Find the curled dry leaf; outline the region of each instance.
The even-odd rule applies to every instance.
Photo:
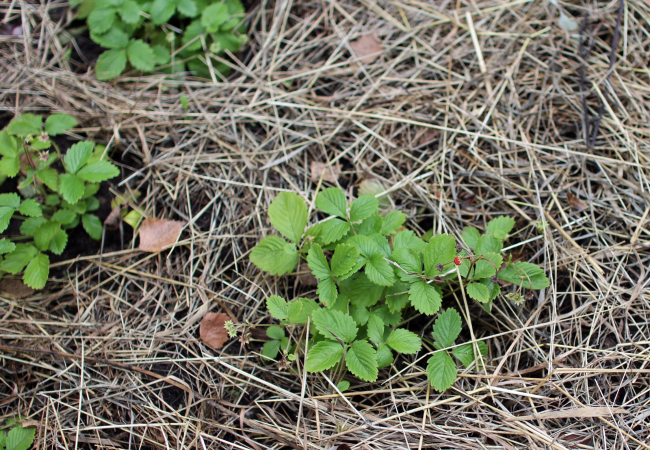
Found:
[[[325,163],[314,161],[311,164],[311,181],[314,183],[318,183],[322,175],[324,180],[332,183],[336,183],[341,172],[342,168],[340,164],[336,164],[329,166]]]
[[[177,241],[182,229],[185,224],[184,222],[156,218],[152,219],[144,219],[139,229],[140,241],[139,249],[143,251],[154,252],[160,251],[165,247],[173,244]]]
[[[213,313],[209,312],[204,316],[201,322],[199,332],[201,340],[214,349],[220,349],[229,338],[228,333],[224,326],[226,321],[230,320],[229,316],[224,313]]]
[[[122,218],[121,216],[122,206],[117,206],[112,209],[110,213],[107,217],[104,222],[108,229],[113,229],[117,228]]]
[[[3,278],[0,282],[0,293],[8,297],[16,299],[21,299],[33,294],[35,290],[25,285],[20,279],[8,278]]]
[[[567,192],[567,199],[572,208],[577,211],[581,211],[585,209],[587,209],[588,206],[574,194],[570,192]]]
[[[375,34],[369,34],[361,37],[354,42],[353,41],[350,45],[355,55],[359,58],[362,63],[367,64],[374,62],[380,55],[383,50],[383,46]]]

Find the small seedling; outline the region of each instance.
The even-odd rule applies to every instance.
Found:
[[[0,234],[8,229],[12,219],[21,220],[20,237],[0,239],[0,273],[18,274],[24,270],[23,280],[26,285],[35,289],[43,289],[49,275],[49,257],[45,252],[61,255],[68,244],[68,230],[74,229],[81,223],[85,231],[95,240],[101,239],[103,229],[101,221],[93,212],[99,208],[99,201],[95,196],[102,182],[119,175],[119,169],[106,158],[106,148],[89,141],[78,142],[71,146],[63,157],[57,146],[50,138],[61,134],[77,125],[77,121],[71,116],[64,114],[49,115],[44,125],[42,116],[26,114],[13,119],[6,128],[0,131],[0,175],[4,177],[19,177],[18,192],[0,194]],[[54,168],[58,162],[62,163],[63,173]]]

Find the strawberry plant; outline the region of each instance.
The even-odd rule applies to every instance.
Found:
[[[152,2],[141,0],[73,0],[71,6],[78,5],[77,17],[87,21],[91,39],[107,50],[99,56],[95,70],[98,80],[108,80],[118,76],[127,68],[127,62],[135,69],[142,72],[151,72],[156,69],[164,73],[178,73],[188,70],[203,78],[211,78],[210,67],[225,75],[229,69],[227,65],[205,59],[215,55],[221,55],[227,50],[234,53],[247,41],[246,30],[243,22],[245,11],[240,0],[156,0]]]
[[[78,142],[71,146],[63,157],[50,137],[59,135],[75,126],[77,122],[73,117],[65,114],[54,114],[49,116],[44,124],[41,115],[25,114],[14,118],[0,133],[0,175],[2,179],[19,177],[18,192],[0,193],[0,234],[8,229],[12,220],[20,221],[19,231],[21,236],[0,239],[0,277],[3,273],[18,274],[24,270],[23,279],[25,284],[35,289],[43,288],[49,275],[49,257],[45,252],[62,255],[68,241],[68,231],[77,227],[80,223],[92,239],[100,240],[103,228],[100,219],[91,213],[99,208],[99,201],[95,196],[101,183],[120,174],[119,169],[106,158],[105,146],[97,146],[91,141]],[[55,167],[59,161],[64,170],[61,174]]]
[[[27,450],[32,446],[36,431],[36,427],[24,427],[14,419],[9,419],[6,424],[10,426],[10,429],[8,433],[4,431],[0,431],[0,450]]]
[[[265,237],[251,250],[250,259],[257,267],[274,275],[291,274],[302,258],[318,281],[317,292],[319,304],[303,297],[289,302],[274,294],[267,299],[268,312],[284,326],[299,326],[310,320],[309,346],[291,345],[285,335],[276,329],[270,330],[273,341],[266,344],[263,353],[268,357],[274,357],[280,351],[307,349],[306,371],[319,372],[331,369],[341,377],[346,370],[365,381],[376,381],[379,369],[392,365],[395,353],[414,354],[421,350],[422,337],[401,326],[405,315],[412,315],[414,311],[426,315],[437,315],[432,329],[434,354],[428,359],[427,372],[432,386],[440,392],[450,387],[457,378],[455,358],[465,367],[481,367],[481,361],[487,353],[487,345],[481,341],[455,345],[462,329],[461,315],[454,307],[441,310],[444,293],[461,290],[462,298],[468,297],[478,302],[489,312],[493,301],[500,295],[503,285],[514,284],[516,292],[546,288],[550,284],[542,269],[531,263],[515,261],[503,254],[503,243],[515,225],[514,219],[503,216],[490,221],[483,235],[474,227],[465,228],[458,243],[453,235],[428,233],[422,238],[403,227],[406,216],[398,210],[379,215],[378,199],[371,195],[362,195],[349,204],[343,190],[329,187],[318,194],[315,201],[317,208],[329,217],[307,228],[308,212],[305,202],[296,194],[284,192],[279,194],[270,205],[268,213],[272,226],[288,240],[276,235]]]

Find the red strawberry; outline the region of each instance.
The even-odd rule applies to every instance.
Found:
[[[459,257],[457,255],[454,259],[454,264],[458,266],[461,265],[461,261]]]

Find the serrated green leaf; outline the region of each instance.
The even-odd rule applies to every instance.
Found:
[[[84,191],[84,181],[74,175],[68,174],[61,174],[60,179],[59,187],[58,189],[64,200],[71,204],[75,204],[82,198]]]
[[[369,340],[377,345],[383,344],[384,340],[384,332],[385,326],[383,320],[378,315],[374,314],[369,317],[367,324],[367,333]]]
[[[412,284],[409,290],[409,299],[413,307],[418,311],[424,314],[429,315],[433,314],[439,310],[442,300],[441,294],[436,286],[430,285],[420,279]]]
[[[91,32],[102,34],[109,30],[113,25],[115,19],[116,13],[115,9],[111,8],[95,8],[90,14],[87,19],[87,24]]]
[[[462,240],[464,241],[468,248],[475,248],[479,238],[480,238],[480,234],[478,230],[474,227],[469,226],[463,229],[461,236]]]
[[[32,199],[26,199],[20,204],[19,211],[22,215],[32,217],[37,217],[42,215],[42,211],[40,203]]]
[[[339,362],[343,356],[344,350],[342,346],[336,341],[329,340],[316,343],[309,351],[307,355],[307,359],[305,365],[305,369],[309,372],[320,372],[329,369]]]
[[[230,17],[227,6],[223,3],[214,3],[206,8],[201,15],[201,23],[206,29],[208,33],[213,33],[219,30],[219,26],[227,22]]]
[[[475,360],[475,356],[474,347],[472,343],[468,343],[460,346],[451,351],[452,353],[464,366],[466,368],[470,367]],[[477,344],[480,352],[483,356],[487,356],[488,350],[487,344],[483,341],[478,341]]]
[[[271,222],[275,229],[291,241],[298,244],[302,238],[308,218],[307,208],[303,199],[296,194],[287,192],[281,192],[273,201],[269,207],[268,214]]]
[[[444,351],[439,351],[432,356],[428,361],[427,370],[428,378],[432,385],[437,391],[442,392],[452,386],[457,377],[456,367],[451,357]]]
[[[341,393],[346,391],[350,387],[350,383],[348,381],[344,380],[343,380],[337,384],[337,388]]]
[[[321,231],[319,236],[323,244],[328,244],[339,240],[346,235],[346,234],[350,229],[349,223],[336,218],[334,218],[322,223]]]
[[[19,144],[16,138],[10,135],[6,128],[0,131],[0,155],[12,157],[18,156],[19,150]]]
[[[325,213],[347,219],[347,203],[345,195],[340,188],[333,187],[322,190],[316,197],[316,207]]]
[[[376,353],[371,344],[364,340],[359,340],[352,343],[346,355],[345,362],[347,367],[350,372],[362,380],[369,382],[373,382],[376,381],[378,374],[378,367]]]
[[[407,284],[398,283],[388,288],[386,294],[385,302],[389,309],[390,313],[400,312],[407,304],[409,300],[408,292],[410,286]]]
[[[278,236],[270,236],[261,240],[252,251],[249,258],[260,269],[268,272],[273,275],[283,275],[292,272],[299,260],[299,256],[295,245],[288,243]]]
[[[92,183],[98,183],[118,176],[120,173],[119,169],[113,164],[105,160],[101,160],[90,164],[89,164],[82,168],[76,175],[83,180]]]
[[[155,67],[155,56],[153,50],[148,44],[138,38],[137,40],[130,40],[127,47],[127,56],[131,65],[138,70],[146,72],[150,72]],[[104,181],[102,180],[91,180],[94,181]],[[99,163],[105,161],[100,161]]]
[[[4,156],[0,162],[0,173],[5,175],[9,177],[15,177],[20,170],[20,161],[18,156]]]
[[[42,129],[42,116],[31,114],[23,114],[13,118],[10,122],[6,129],[8,133],[12,134],[16,136],[25,137],[29,135],[36,135],[41,133]]]
[[[83,214],[81,217],[82,224],[84,229],[92,239],[96,240],[100,240],[102,238],[103,230],[103,226],[101,220],[96,215],[92,214]]]
[[[0,264],[0,270],[14,274],[21,272],[25,267],[34,257],[38,252],[37,248],[30,244],[16,244],[16,249],[12,252],[6,255],[4,260]]]
[[[139,22],[141,16],[140,13],[141,9],[137,2],[132,0],[125,0],[122,4],[119,9],[119,13],[122,21],[133,26]]]
[[[0,206],[0,233],[4,232],[9,226],[12,217],[15,211],[14,207],[6,206]]]
[[[98,59],[95,68],[96,76],[98,80],[103,81],[117,77],[123,72],[126,66],[127,58],[127,54],[125,49],[116,49],[112,50],[109,50],[101,54]]]
[[[484,278],[489,278],[495,275],[497,271],[501,266],[503,261],[501,255],[496,253],[487,253],[482,256],[488,260],[481,259],[475,263],[472,275],[472,279],[476,280]]]
[[[177,0],[177,7],[179,12],[186,17],[193,18],[197,16],[199,11],[196,3],[192,0]]]
[[[393,249],[392,259],[403,269],[408,273],[398,269],[399,276],[402,281],[411,283],[417,281],[419,278],[409,275],[407,273],[422,274],[422,262],[418,254],[414,254],[411,250],[406,247]]]
[[[41,169],[36,172],[36,177],[40,180],[49,188],[54,191],[57,191],[58,186],[59,174],[55,169],[45,168],[46,169]]]
[[[452,346],[462,330],[462,322],[460,314],[453,308],[449,308],[439,314],[433,326],[433,330],[434,346],[438,349],[443,349]]]
[[[267,308],[271,316],[279,320],[284,320],[288,318],[288,305],[285,299],[277,295],[273,295],[268,298],[266,304],[267,304]]]
[[[372,313],[381,317],[385,325],[390,326],[396,326],[403,321],[400,312],[391,313],[389,309],[386,305],[380,305],[373,309]]]
[[[44,223],[38,227],[34,233],[34,243],[38,249],[44,251],[48,249],[50,242],[60,229],[61,225],[59,221],[49,220]]]
[[[401,328],[397,328],[390,334],[385,343],[393,349],[404,354],[413,354],[418,352],[421,348],[421,339],[414,333],[408,330]]]
[[[319,281],[317,288],[317,294],[321,303],[331,309],[335,303],[337,299],[338,293],[336,284],[332,278],[326,278]]]
[[[349,309],[349,314],[360,327],[366,324],[370,316],[370,311],[366,307],[358,305],[351,305]]]
[[[497,283],[492,282],[488,279],[484,279],[480,281],[483,284],[487,287],[488,291],[489,297],[490,302],[494,300],[499,294],[501,290],[499,284]]]
[[[369,280],[375,284],[382,286],[392,286],[395,280],[393,267],[389,262],[385,260],[383,254],[379,253],[376,253],[367,260],[365,267],[365,273]]]
[[[4,450],[5,449],[6,437],[6,432],[4,431],[0,431],[0,449]]]
[[[202,42],[199,37],[206,34],[207,32],[206,28],[202,25],[200,20],[198,19],[191,22],[185,29],[181,42],[187,52],[193,52],[202,49]]]
[[[69,148],[64,158],[64,162],[67,172],[71,174],[74,174],[86,164],[92,155],[95,144],[90,141],[82,141],[74,144]]]
[[[503,247],[503,241],[491,235],[483,235],[478,239],[475,250],[475,254],[480,255],[488,253],[500,253]]]
[[[33,443],[35,435],[36,429],[35,427],[23,427],[18,424],[12,428],[7,435],[5,443],[6,450],[27,450]]]
[[[425,272],[428,277],[432,277],[441,273],[443,273],[437,268],[438,264],[444,265],[452,262],[456,255],[456,242],[453,236],[446,234],[439,234],[431,238],[425,249],[424,256],[424,260]]]
[[[56,136],[62,134],[78,125],[78,121],[72,116],[67,114],[51,114],[46,120],[45,125],[45,129],[46,133],[50,136]]]
[[[42,224],[46,222],[46,219],[42,217],[31,218],[27,219],[21,224],[20,231],[21,234],[27,236],[33,236],[36,231]]]
[[[351,203],[350,208],[350,221],[355,222],[360,221],[372,215],[377,213],[378,207],[378,199],[371,195],[363,195],[358,198]]]
[[[59,222],[63,225],[69,224],[73,222],[77,214],[78,213],[65,209],[60,209],[52,215],[51,219]]]
[[[307,260],[308,266],[312,272],[312,273],[317,279],[321,280],[330,278],[330,269],[326,258],[321,247],[317,244],[313,244],[310,249],[308,253]]]
[[[354,229],[357,234],[365,235],[369,235],[382,232],[381,231],[383,223],[383,217],[377,214],[375,214],[365,219],[359,224],[354,224]]]
[[[359,252],[357,248],[346,244],[338,244],[334,252],[331,262],[331,271],[333,276],[337,277],[342,276],[350,272],[356,263],[359,256]]]
[[[17,193],[5,193],[0,195],[0,206],[10,207],[15,209],[19,208],[21,202],[20,197]]]
[[[0,254],[10,253],[11,252],[15,250],[16,246],[13,242],[8,239],[4,238],[0,240]]]
[[[392,249],[391,248],[387,238],[379,233],[375,233],[368,236],[370,238],[377,244],[378,250],[380,252],[387,258],[391,258]]]
[[[367,236],[358,235],[350,237],[348,240],[347,238],[346,244],[351,245],[357,248],[362,256],[368,258],[372,255],[380,251],[379,245],[371,238]]]
[[[352,317],[340,311],[323,309],[322,308],[315,311],[312,315],[312,320],[317,330],[326,338],[335,340],[340,339],[350,344],[356,337],[358,329]]]
[[[399,211],[392,211],[385,216],[383,222],[381,233],[387,235],[395,234],[397,229],[401,227],[405,221],[406,215]]]
[[[272,339],[279,340],[286,336],[283,328],[279,326],[273,326],[269,326],[266,331],[266,335],[270,338]]]
[[[119,27],[112,27],[107,31],[101,34],[93,32],[91,32],[91,39],[102,47],[110,49],[122,49],[127,46],[129,41],[129,37],[127,33]]]
[[[364,267],[366,260],[361,258],[357,260],[357,261],[349,272],[344,275],[340,276],[337,278],[338,282],[342,282],[355,275],[360,269]]]
[[[498,239],[503,240],[507,237],[508,233],[512,230],[515,224],[515,220],[513,218],[505,216],[500,216],[490,221],[487,226],[487,232],[493,235]]]
[[[498,272],[497,277],[502,280],[509,282],[527,289],[533,289],[535,290],[547,288],[550,284],[548,279],[541,267],[531,263],[519,261],[511,264],[507,267]]]
[[[370,281],[366,275],[362,273],[357,278],[353,280],[349,292],[350,298],[353,304],[368,307],[375,305],[380,300],[385,288]]]
[[[311,317],[312,313],[319,308],[318,304],[314,300],[306,298],[300,298],[289,303],[289,315],[288,319],[290,323],[301,324],[305,324],[310,316]],[[302,306],[299,310],[295,308],[292,308],[294,304]]]
[[[169,20],[173,15],[176,9],[176,3],[171,0],[154,0],[149,11],[152,22],[156,25],[161,25],[169,21]]]
[[[266,357],[271,359],[275,359],[279,352],[281,344],[279,340],[272,340],[264,343],[263,348],[262,346],[261,354]]]
[[[154,55],[154,61],[156,66],[164,65],[168,64],[171,60],[171,54],[169,49],[161,45],[154,45],[151,47]],[[187,104],[187,99],[185,96],[185,104]],[[187,112],[187,107],[183,109]]]
[[[469,297],[481,303],[485,303],[489,301],[489,293],[487,288],[484,284],[473,282],[475,283],[470,283],[465,286],[467,294]]]
[[[65,249],[68,241],[68,235],[66,231],[61,228],[52,238],[49,244],[49,251],[57,255],[61,255]]]
[[[394,362],[394,357],[392,352],[390,348],[385,344],[381,344],[377,349],[376,355],[378,366],[378,370],[389,366]]]

